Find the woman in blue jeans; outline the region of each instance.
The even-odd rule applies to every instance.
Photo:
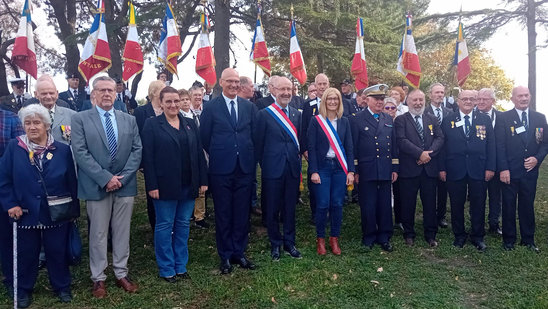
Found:
[[[207,189],[207,181],[206,162],[197,126],[193,120],[182,116],[180,112],[181,100],[177,90],[171,87],[164,87],[160,93],[160,105],[163,110],[163,114],[146,120],[141,136],[143,145],[143,163],[146,189],[153,202],[156,213],[156,220],[154,238],[156,258],[160,277],[170,283],[175,283],[177,278],[186,279],[190,278],[186,266],[189,258],[188,245],[190,219],[194,209],[194,201],[199,192],[204,193]]]
[[[329,243],[333,254],[340,255],[341,251],[338,240],[342,223],[342,210],[347,186],[354,183],[354,168],[353,147],[349,120],[343,116],[343,104],[340,92],[334,88],[327,88],[322,97],[318,115],[313,117],[309,125],[308,134],[309,171],[317,204],[315,218],[317,238],[317,254],[326,255],[325,238],[325,231],[328,212],[331,224]]]

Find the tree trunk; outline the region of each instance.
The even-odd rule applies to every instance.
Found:
[[[6,67],[4,62],[3,59],[0,59],[0,97],[4,96],[9,94],[9,89],[7,83],[7,78]],[[3,30],[1,28],[0,31],[0,47],[2,43],[2,34]]]
[[[536,44],[536,16],[536,5],[534,0],[527,0],[527,10],[526,21],[528,40],[528,86],[531,96],[530,107],[532,110],[536,110]]]
[[[229,0],[215,0],[215,27],[214,50],[214,55],[216,62],[216,66],[215,68],[217,77],[217,81],[219,81],[223,70],[230,66],[229,48],[230,44],[230,13]],[[213,96],[217,96],[222,92],[219,84],[214,87]]]

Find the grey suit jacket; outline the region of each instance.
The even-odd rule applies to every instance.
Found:
[[[134,196],[137,194],[136,173],[141,161],[142,147],[137,124],[135,118],[131,115],[115,110],[115,114],[118,131],[118,138],[117,153],[115,159],[111,162],[107,139],[97,108],[91,109],[77,113],[72,118],[72,144],[73,152],[78,168],[78,198],[85,200],[102,200],[107,194],[105,187],[113,175],[125,176],[119,180],[123,186],[114,192],[115,195],[122,197]]]
[[[63,107],[59,106],[56,106],[54,116],[53,123],[51,128],[51,132],[53,136],[54,140],[55,140],[68,145],[70,142],[70,138],[67,139],[63,137],[63,133],[60,126],[71,126],[71,118],[76,112],[68,108]]]

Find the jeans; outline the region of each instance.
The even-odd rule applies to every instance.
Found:
[[[321,238],[325,238],[325,231],[328,211],[331,224],[330,235],[333,237],[339,237],[342,223],[342,209],[346,192],[346,175],[342,169],[337,159],[326,158],[323,162],[319,164],[318,174],[319,174],[321,183],[317,184],[313,184],[313,189],[316,199],[316,205],[315,220],[317,237]]]
[[[187,272],[186,267],[189,256],[188,249],[188,243],[190,224],[190,219],[194,209],[194,199],[190,198],[182,200],[153,200],[156,212],[156,221],[154,238],[156,259],[159,270],[160,277],[169,277]],[[189,195],[190,187],[183,187],[184,195]]]

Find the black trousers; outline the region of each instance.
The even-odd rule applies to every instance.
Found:
[[[447,210],[447,202],[448,192],[447,190],[446,183],[438,179],[437,182],[437,209],[436,211],[438,223],[445,219]]]
[[[367,246],[373,245],[375,243],[382,244],[390,241],[393,231],[393,226],[391,204],[391,181],[382,181],[360,181],[359,186],[359,202],[361,211],[362,237],[362,243]]]
[[[502,204],[502,198],[501,185],[499,173],[496,173],[494,177],[488,183],[488,191],[489,205],[488,222],[490,227],[498,227],[501,214]]]
[[[511,179],[510,184],[502,184],[502,223],[503,239],[504,243],[515,243],[517,238],[516,233],[516,200],[517,202],[517,211],[518,211],[521,240],[523,244],[534,244],[535,225],[534,204],[538,174],[538,172],[534,173],[529,172],[521,178],[517,179]]]
[[[392,183],[393,203],[394,220],[395,224],[402,223],[402,206],[401,197],[400,182],[399,177],[396,182]],[[416,191],[415,194],[416,196]]]
[[[12,241],[12,224],[9,219],[8,212],[0,212],[0,256],[1,266],[2,272],[5,278],[3,283],[7,286],[11,286],[13,281],[13,263],[12,254],[13,250]]]
[[[281,246],[282,244],[286,246],[291,246],[295,245],[295,212],[297,200],[297,195],[299,183],[299,177],[292,177],[288,164],[286,163],[283,175],[279,178],[274,179],[262,178],[262,195],[264,195],[268,236],[272,246]],[[283,221],[283,236],[280,232],[280,221]]]
[[[424,236],[425,240],[436,239],[436,235],[438,230],[438,221],[436,215],[436,192],[437,178],[430,177],[423,171],[419,177],[405,178],[398,179],[400,189],[402,210],[401,215],[401,222],[404,229],[403,238],[415,238],[415,228],[414,230],[417,195],[420,189],[420,196],[423,209],[423,218]]]
[[[247,174],[243,173],[238,163],[233,173],[226,175],[218,175],[210,174],[210,183],[214,205],[215,212],[216,234],[216,241],[218,253],[221,259],[224,260],[232,258],[237,259],[244,257],[244,253],[246,249],[248,241],[249,223],[249,207],[250,207],[254,173]]]
[[[470,197],[470,219],[471,223],[470,238],[472,242],[476,242],[483,241],[485,233],[485,204],[487,183],[483,180],[476,180],[466,176],[465,178],[455,181],[447,181],[447,189],[449,194],[451,206],[451,223],[455,239],[464,240],[468,237],[465,231],[464,216],[464,207],[467,197],[467,191]]]

